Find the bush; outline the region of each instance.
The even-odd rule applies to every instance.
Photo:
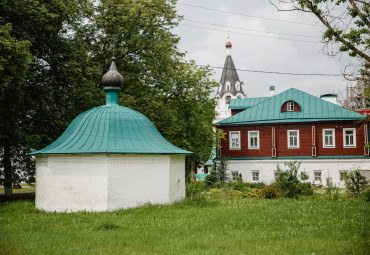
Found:
[[[279,166],[277,168],[279,173],[275,183],[275,185],[278,189],[280,195],[284,197],[295,198],[301,195],[312,195],[313,191],[310,183],[302,183],[298,177],[298,169],[300,168],[301,162],[295,161],[285,163],[287,170],[282,171]],[[307,177],[305,173],[303,175],[302,172],[300,178],[305,179]]]
[[[370,202],[370,187],[368,186],[362,193],[363,196],[366,202]]]
[[[270,199],[274,198],[278,196],[278,190],[273,186],[271,185],[269,185],[264,187],[260,190],[259,194],[259,198],[263,198]]]
[[[215,166],[213,166],[209,174],[205,178],[205,184],[209,187],[213,187],[214,183],[215,183],[219,181],[217,173]]]
[[[251,188],[261,189],[266,186],[266,184],[262,182],[257,182],[255,183],[251,182],[247,182],[246,181],[245,186]]]
[[[219,188],[212,188],[211,187],[210,192],[212,195],[217,195],[218,196],[222,194],[222,190]]]
[[[205,186],[204,186],[203,182],[196,181],[192,181],[186,184],[186,196],[191,197],[199,195],[205,190]]]
[[[243,193],[241,191],[237,190],[230,190],[229,195],[232,197],[242,197]]]
[[[246,197],[249,198],[253,197],[257,197],[259,196],[259,192],[260,190],[256,188],[252,188],[246,187],[243,192],[242,197]]]
[[[239,179],[231,183],[231,187],[233,190],[242,191],[244,190],[245,184],[242,179]]]
[[[347,190],[354,194],[359,194],[362,192],[361,191],[365,190],[368,185],[367,182],[366,177],[362,175],[361,174],[358,168],[354,170],[350,171],[344,176],[344,178]]]
[[[313,195],[313,191],[312,184],[309,182],[305,183],[300,183],[299,188],[299,194],[301,195],[308,196]]]

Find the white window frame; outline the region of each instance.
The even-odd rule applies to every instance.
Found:
[[[252,181],[260,181],[260,174],[258,170],[252,170]],[[254,174],[258,174],[257,175],[256,178],[257,176],[256,180]]]
[[[288,149],[299,149],[300,147],[300,141],[299,130],[287,130],[287,137]],[[297,132],[297,145],[295,146],[291,146],[290,143],[290,133],[293,132]]]
[[[323,144],[323,148],[335,148],[335,129],[324,129],[322,130]],[[325,131],[332,131],[333,144],[331,145],[329,145],[325,144]]]
[[[239,172],[237,171],[231,171],[231,174],[232,180],[237,180],[239,177]],[[233,175],[237,174],[236,175],[236,176]]]
[[[347,173],[347,171],[345,170],[339,170],[339,178],[340,182],[344,182],[345,181],[344,176],[341,175],[346,175]]]
[[[240,150],[241,148],[241,142],[240,135],[240,131],[230,131],[229,134],[229,149],[232,150]],[[232,145],[232,134],[238,134],[238,139],[239,141],[238,146],[234,147]]]
[[[343,128],[343,147],[346,148],[356,148],[356,128]],[[347,145],[346,142],[346,131],[353,131],[353,145]]]
[[[294,102],[287,102],[287,111],[294,111]]]
[[[322,170],[315,170],[313,171],[314,175],[313,173],[313,178],[314,182],[322,182]],[[316,174],[319,173],[320,173],[320,180],[316,180]]]
[[[248,149],[260,149],[260,142],[259,135],[259,131],[255,130],[250,130],[252,131],[248,131]],[[257,146],[252,146],[250,138],[251,138],[251,133],[257,133]]]

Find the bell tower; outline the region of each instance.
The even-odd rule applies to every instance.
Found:
[[[216,117],[216,122],[231,116],[231,112],[228,108],[231,99],[238,99],[247,97],[243,90],[243,82],[241,82],[238,76],[233,60],[231,56],[231,51],[232,45],[230,41],[230,36],[228,35],[226,45],[225,43],[226,51],[226,58],[223,70],[220,81],[220,85],[217,91],[216,98],[217,96]]]

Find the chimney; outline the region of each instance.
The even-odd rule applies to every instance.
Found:
[[[275,95],[275,86],[271,85],[273,86],[270,86],[270,90],[269,88],[270,93],[270,97],[276,96]]]
[[[334,104],[338,104],[337,98],[337,94],[324,94],[320,96],[320,99],[322,99],[329,102]]]

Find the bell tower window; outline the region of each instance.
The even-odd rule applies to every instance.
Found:
[[[230,83],[228,80],[226,83],[226,91],[230,91]]]

